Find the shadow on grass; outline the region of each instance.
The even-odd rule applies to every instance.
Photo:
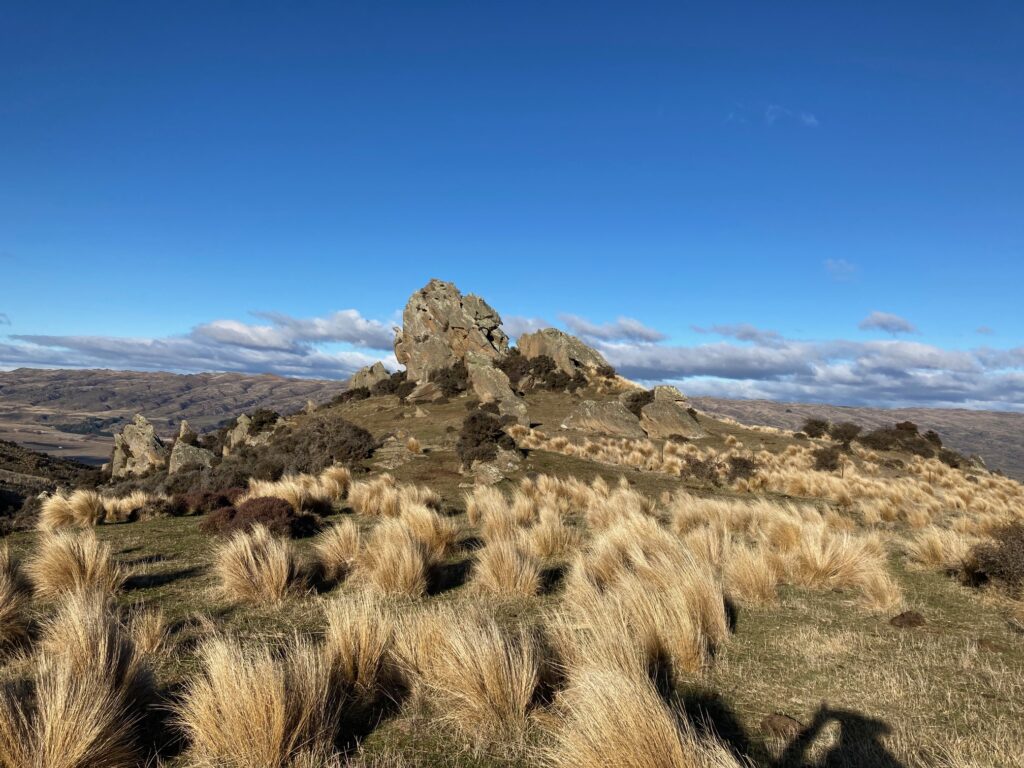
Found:
[[[124,586],[125,591],[132,591],[163,586],[197,575],[203,569],[196,567],[182,569],[152,574],[136,574],[128,577]]]

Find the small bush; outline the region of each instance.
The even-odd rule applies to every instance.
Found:
[[[617,372],[613,366],[606,364],[597,366],[596,372],[597,376],[607,379],[613,379],[617,376]]]
[[[851,422],[842,422],[842,423],[830,425],[829,434],[832,439],[842,444],[848,448],[851,442],[858,437],[862,430],[860,426]]]
[[[993,541],[977,545],[973,551],[973,558],[976,564],[977,571],[991,579],[997,580],[1017,593],[1024,584],[1024,523],[1016,522],[994,532]]]
[[[241,488],[222,491],[194,490],[183,495],[182,500],[189,515],[202,515],[224,507],[229,507],[245,491]]]
[[[815,470],[825,472],[831,472],[838,471],[840,467],[840,452],[835,446],[825,446],[813,452]]]
[[[465,362],[461,360],[451,366],[431,373],[430,381],[437,385],[444,397],[453,397],[469,389],[469,381],[468,372]]]
[[[406,371],[399,371],[394,373],[387,379],[377,382],[370,391],[374,395],[394,395],[403,400],[415,389],[416,383],[408,380]]]
[[[933,458],[936,453],[936,444],[918,432],[917,426],[912,422],[907,421],[896,424],[892,427],[879,428],[859,437],[857,441],[871,449],[885,451],[901,451],[927,458]]]
[[[820,438],[828,434],[830,424],[827,420],[816,418],[807,418],[800,430],[809,437],[814,438]]]
[[[249,531],[259,524],[266,527],[273,535],[294,538],[301,538],[310,536],[320,531],[321,525],[319,517],[313,514],[297,513],[287,501],[273,497],[257,497],[245,501],[237,507],[223,507],[207,515],[199,526],[204,532],[228,535],[240,531]]]
[[[757,471],[757,465],[752,459],[741,456],[731,456],[729,459],[728,478],[728,482],[732,483],[742,479],[748,479],[754,475]]]
[[[328,409],[308,416],[277,439],[277,434],[270,448],[271,453],[261,453],[265,458],[273,456],[288,470],[300,473],[317,474],[327,467],[337,464],[350,465],[369,458],[379,444],[370,432],[340,417]],[[260,479],[278,480],[282,474],[278,472],[277,477],[265,477]]]
[[[456,446],[456,451],[464,466],[470,466],[473,461],[490,461],[496,459],[498,447],[508,450],[516,450],[515,441],[504,432],[505,419],[480,409],[467,416],[463,423],[459,439]]]
[[[641,417],[643,407],[654,401],[654,391],[645,390],[643,391],[633,392],[627,395],[624,399],[624,404],[626,408],[639,418]]]
[[[495,361],[495,365],[507,375],[513,388],[518,388],[523,379],[529,378],[532,388],[559,391],[566,390],[573,392],[587,384],[587,378],[581,374],[571,377],[559,369],[552,357],[541,355],[530,359],[524,358],[517,349],[511,349],[507,355]],[[612,376],[616,375],[612,368]]]
[[[259,408],[250,413],[250,435],[257,435],[272,429],[277,423],[281,417],[278,413],[272,410],[264,408]]]
[[[696,481],[702,485],[717,486],[721,485],[721,478],[718,469],[718,464],[712,459],[698,459],[692,458],[687,461],[683,475]]]

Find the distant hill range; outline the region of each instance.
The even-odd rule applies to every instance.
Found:
[[[808,417],[822,418],[834,422],[850,421],[869,429],[908,420],[917,424],[922,431],[932,429],[939,433],[947,446],[962,453],[981,455],[990,469],[999,469],[1009,476],[1024,481],[1024,413],[1003,412],[956,409],[906,408],[890,409],[776,402],[761,400],[735,400],[694,396],[691,400],[696,408],[713,415],[730,417],[744,423],[798,430]]]
[[[0,440],[10,440],[34,450],[96,464],[108,459],[112,446],[112,434],[139,412],[144,413],[162,435],[171,435],[182,418],[202,432],[242,413],[266,407],[284,414],[302,409],[309,399],[321,404],[345,390],[344,382],[229,373],[182,374],[100,370],[22,369],[0,373]],[[915,421],[922,430],[935,429],[950,447],[964,453],[982,455],[988,466],[1024,481],[1024,414],[968,410],[915,408],[887,409],[696,397],[691,399],[695,407],[710,414],[730,417],[744,423],[798,429],[809,416],[857,423],[868,429],[905,420]]]
[[[264,407],[284,413],[300,410],[310,400],[319,403],[330,399],[346,388],[342,382],[231,373],[180,374],[101,370],[56,370],[23,368],[0,373],[0,440],[10,440],[37,451],[96,464],[108,459],[113,445],[112,435],[138,412],[144,413],[161,434],[171,435],[183,417],[197,430],[206,430],[241,413]]]

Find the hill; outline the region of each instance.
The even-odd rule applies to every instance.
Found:
[[[821,418],[834,422],[851,421],[868,430],[908,420],[917,424],[921,430],[934,430],[942,436],[945,444],[963,453],[981,456],[990,469],[997,469],[1019,480],[1024,480],[1024,413],[982,411],[959,409],[903,408],[892,409],[838,406],[823,404],[773,402],[764,400],[737,400],[694,396],[692,400],[697,408],[709,414],[728,417],[746,424],[758,424],[791,430],[798,430],[807,418]]]
[[[299,410],[310,400],[320,403],[339,393],[345,386],[339,382],[305,380],[266,375],[223,373],[186,374],[103,370],[59,370],[22,368],[0,373],[0,439],[11,440],[32,449],[95,464],[108,460],[112,446],[112,436],[138,412],[143,412],[161,434],[171,434],[183,418],[199,429],[207,429],[250,409],[267,408],[283,413]]]

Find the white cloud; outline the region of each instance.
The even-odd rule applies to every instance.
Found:
[[[597,324],[579,316],[570,314],[563,314],[558,316],[572,332],[588,340],[607,342],[627,341],[645,343],[651,343],[663,340],[667,337],[662,333],[645,325],[638,320],[626,317],[620,317],[613,323]]]
[[[542,318],[537,317],[513,316],[503,317],[502,327],[511,338],[516,339],[526,333],[531,333],[544,328],[550,327],[552,325]]]
[[[696,326],[690,326],[695,331],[702,334],[712,334],[760,344],[772,344],[779,343],[782,339],[781,335],[776,331],[760,329],[748,323],[741,323],[737,324],[717,324],[707,328]]]
[[[892,335],[916,333],[917,329],[915,325],[903,317],[890,313],[878,311],[873,311],[857,326],[862,330],[880,330]]]
[[[807,128],[815,128],[819,126],[819,121],[815,114],[805,110],[801,110],[795,111],[778,104],[770,104],[765,108],[764,115],[764,121],[768,126],[772,126],[781,121],[795,121]]]
[[[151,370],[199,371],[222,370],[299,376],[346,377],[362,366],[381,358],[393,368],[398,366],[391,353],[379,354],[391,346],[391,330],[379,321],[365,319],[356,310],[344,310],[319,318],[299,319],[277,313],[255,313],[270,324],[253,324],[230,320],[218,320],[196,326],[186,335],[157,338],[135,338],[100,336],[12,335],[9,343],[0,343],[0,364],[11,365],[86,367],[111,367]],[[322,347],[339,343],[349,344],[355,349],[329,350]]]
[[[845,259],[835,259],[829,258],[824,261],[824,267],[834,281],[841,282],[846,282],[854,279],[858,272],[858,267]]]

